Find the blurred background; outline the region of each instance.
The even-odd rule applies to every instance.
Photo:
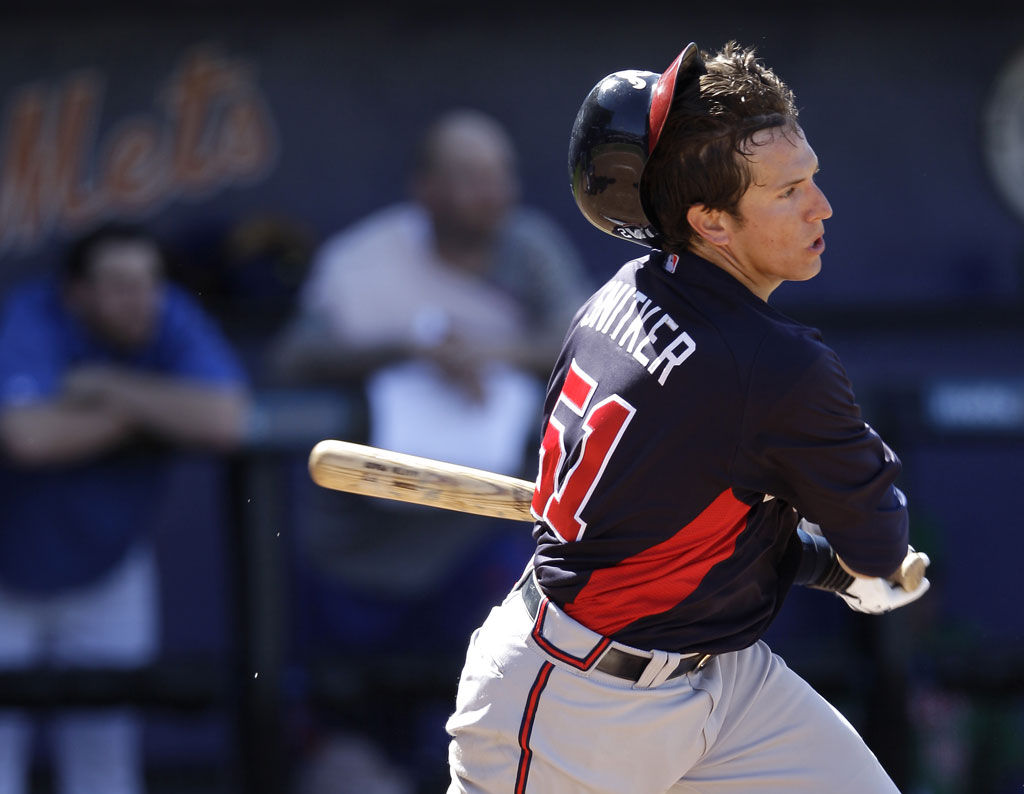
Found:
[[[689,40],[713,50],[731,38],[754,46],[796,92],[804,128],[821,162],[820,184],[833,205],[823,272],[809,284],[783,285],[772,301],[791,316],[819,328],[846,365],[864,414],[903,459],[914,544],[930,553],[932,593],[911,609],[873,620],[850,612],[838,599],[797,591],[768,637],[774,647],[858,726],[903,791],[928,794],[1015,792],[1024,787],[1024,618],[1017,581],[1024,544],[1019,507],[1024,463],[1024,11],[978,2],[921,12],[911,3],[859,3],[855,11],[794,2],[690,8],[680,3],[532,5],[276,2],[79,3],[44,0],[0,6],[0,296],[24,279],[54,272],[71,241],[107,219],[139,221],[173,249],[172,276],[210,313],[237,352],[252,386],[252,409],[240,447],[226,454],[190,450],[174,453],[170,490],[153,507],[161,605],[160,656],[135,672],[16,669],[0,674],[0,703],[45,718],[61,709],[134,704],[144,718],[142,754],[147,791],[225,793],[437,792],[446,786],[444,720],[453,698],[465,641],[424,642],[415,623],[389,622],[391,636],[361,643],[387,605],[366,606],[330,581],[331,567],[317,564],[306,454],[321,437],[367,440],[367,401],[362,382],[316,383],[278,377],[269,354],[298,311],[301,292],[322,243],[370,213],[404,199],[419,133],[438,113],[458,106],[480,109],[504,125],[516,148],[522,199],[559,225],[594,285],[641,250],[590,228],[572,203],[566,171],[568,133],[580,101],[599,78],[621,68],[661,71]],[[439,601],[471,627],[490,607],[476,591],[450,587]],[[31,791],[57,791],[48,744],[40,739],[31,751]],[[333,508],[342,527],[374,507],[340,496]]]

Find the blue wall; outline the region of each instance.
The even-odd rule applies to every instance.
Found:
[[[858,303],[870,306],[971,299],[998,300],[1020,297],[1024,228],[995,190],[982,157],[981,114],[1000,71],[1024,46],[1024,13],[984,13],[984,8],[919,16],[869,7],[856,13],[756,10],[742,4],[731,14],[646,5],[644,16],[592,6],[589,14],[532,10],[530,5],[484,12],[452,3],[440,19],[387,2],[353,11],[299,3],[287,13],[269,2],[244,11],[197,10],[198,4],[172,10],[19,14],[0,28],[0,87],[8,122],[17,91],[33,86],[51,98],[87,69],[100,85],[95,129],[84,132],[80,182],[102,177],[104,149],[140,117],[168,133],[174,128],[163,94],[197,48],[203,48],[261,104],[267,143],[273,150],[255,172],[235,174],[205,187],[167,185],[145,213],[179,242],[204,245],[228,223],[251,212],[282,211],[308,222],[317,238],[402,194],[410,137],[438,109],[460,103],[481,106],[507,121],[521,149],[526,198],[561,219],[583,248],[595,273],[605,273],[636,248],[605,240],[579,217],[569,195],[564,164],[568,130],[581,97],[609,70],[636,67],[660,71],[689,39],[714,49],[730,37],[755,45],[796,91],[805,127],[822,163],[820,182],[833,203],[824,273],[811,284],[783,289],[778,298],[784,304]],[[45,265],[54,242],[62,242],[77,226],[66,215],[19,250],[0,238],[0,285],[18,273]],[[8,156],[0,162],[0,174],[12,172]],[[216,122],[214,107],[205,121]]]

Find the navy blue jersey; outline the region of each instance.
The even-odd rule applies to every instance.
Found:
[[[801,516],[818,524],[840,557],[860,573],[889,576],[906,554],[908,530],[905,503],[894,482],[901,468],[898,459],[862,418],[841,363],[817,332],[779,313],[718,267],[691,254],[678,258],[658,252],[627,264],[577,312],[548,386],[534,504],[537,578],[546,594],[587,627],[634,647],[675,651],[727,652],[751,645],[768,627],[793,580],[794,529]]]

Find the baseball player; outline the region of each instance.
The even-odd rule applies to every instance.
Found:
[[[451,792],[781,792],[893,792],[897,789],[853,727],[760,640],[793,583],[833,591],[855,610],[881,614],[917,599],[928,589],[927,556],[909,548],[906,501],[895,485],[901,462],[862,418],[841,363],[818,333],[771,308],[767,299],[782,282],[811,279],[820,269],[830,205],[815,181],[818,165],[787,86],[749,50],[731,42],[712,56],[690,43],[662,74],[633,70],[609,74],[585,98],[571,133],[569,164],[573,194],[582,213],[599,229],[653,249],[622,267],[576,314],[548,385],[534,498],[536,553],[518,585],[472,636],[449,730]]]

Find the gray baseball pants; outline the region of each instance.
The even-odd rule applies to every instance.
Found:
[[[471,639],[453,713],[448,722],[451,781],[448,794],[663,794],[739,794],[759,793],[899,794],[896,788],[851,724],[762,642],[740,651],[716,656],[702,669],[669,678],[682,656],[656,651],[636,683],[601,672],[595,663],[611,646],[544,598],[536,618],[531,617],[518,587],[491,614]]]

